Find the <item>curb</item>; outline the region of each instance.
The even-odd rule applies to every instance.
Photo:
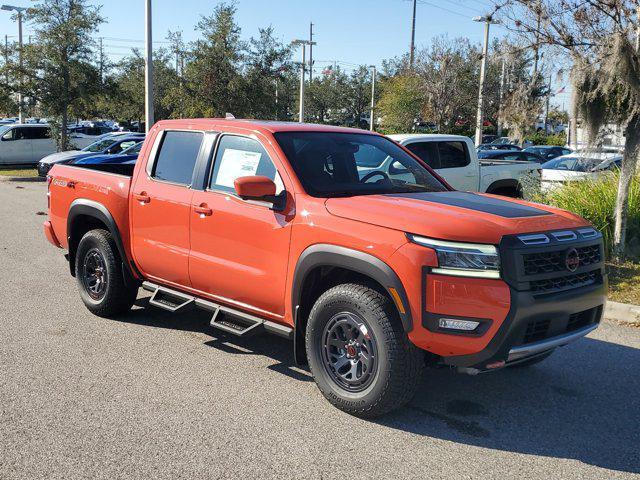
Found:
[[[607,301],[603,316],[606,319],[625,326],[636,327],[640,328],[640,306],[636,305],[620,303],[619,302]]]

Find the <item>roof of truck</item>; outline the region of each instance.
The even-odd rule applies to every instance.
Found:
[[[272,133],[288,131],[306,131],[327,132],[350,133],[372,133],[368,131],[353,128],[319,124],[292,122],[275,121],[265,120],[243,119],[209,118],[202,118],[198,119],[164,120],[158,123],[166,127],[168,126],[183,127],[186,125],[203,128],[211,128],[215,126],[222,126],[236,127],[240,126],[251,129],[267,131]]]

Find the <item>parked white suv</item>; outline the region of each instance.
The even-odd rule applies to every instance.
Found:
[[[49,126],[45,124],[11,124],[0,126],[0,165],[35,165],[44,157],[57,151],[57,146],[55,141],[51,136],[51,131]],[[81,138],[71,133],[69,136],[70,143],[79,148],[83,148],[93,142],[98,137],[90,136],[92,137]]]
[[[468,137],[456,135],[426,134],[402,134],[388,136],[411,151],[430,166],[457,190],[468,191],[476,191],[512,197],[521,197],[523,188],[526,182],[525,177],[530,177],[539,182],[540,174],[540,165],[534,162],[493,159],[479,160],[473,141]]]
[[[14,124],[0,127],[0,165],[28,165],[35,164],[43,157],[55,151],[56,151],[55,141],[51,138],[49,126],[37,124]]]

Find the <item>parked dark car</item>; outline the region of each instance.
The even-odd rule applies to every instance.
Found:
[[[478,152],[482,151],[509,150],[509,151],[522,150],[519,146],[511,144],[499,144],[492,143],[488,144],[482,144],[477,147]]]
[[[74,160],[70,162],[70,164],[83,165],[90,165],[103,164],[107,163],[112,164],[135,163],[141,150],[143,143],[141,140],[140,142],[126,149],[120,154],[113,154],[95,155]]]
[[[572,153],[571,149],[565,147],[555,146],[540,145],[526,148],[524,151],[536,154],[540,156],[547,161],[563,155],[566,155]]]
[[[542,157],[534,153],[518,150],[507,151],[499,150],[486,150],[478,152],[478,157],[481,159],[495,159],[515,161],[528,161],[543,164],[546,160]]]
[[[50,169],[56,164],[68,164],[76,160],[96,155],[112,155],[121,154],[122,152],[135,144],[140,143],[144,140],[144,135],[138,134],[124,134],[110,136],[102,140],[97,141],[81,150],[77,150],[52,154],[42,158],[38,164],[38,175],[45,178]]]

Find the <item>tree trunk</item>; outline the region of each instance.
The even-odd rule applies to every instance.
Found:
[[[635,174],[640,154],[640,115],[636,115],[628,123],[625,130],[625,147],[620,176],[615,211],[615,223],[614,228],[613,251],[614,259],[619,262],[624,260],[625,252],[628,208],[629,193],[631,182]]]
[[[61,126],[60,133],[60,148],[62,152],[68,150],[68,135],[67,131],[68,113],[68,109],[64,107],[62,114]]]

